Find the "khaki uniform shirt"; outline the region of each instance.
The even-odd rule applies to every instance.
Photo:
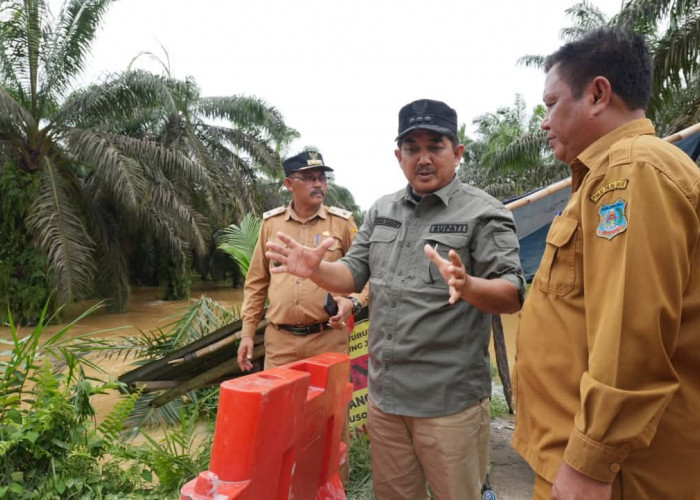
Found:
[[[445,259],[450,249],[457,251],[471,276],[486,278],[501,278],[514,284],[523,293],[525,283],[519,263],[519,249],[511,213],[499,202],[482,191],[463,184],[456,177],[450,184],[416,202],[409,185],[405,190],[381,198],[371,207],[348,255],[342,259],[354,276],[357,291],[369,280],[370,285],[369,378],[369,393],[372,400],[383,412],[413,417],[436,417],[458,413],[491,393],[491,375],[488,349],[491,327],[491,315],[484,313],[462,300],[450,306],[448,287],[437,268],[424,253],[424,244],[431,244]]]
[[[588,147],[571,165],[573,193],[562,215],[555,218],[548,234],[545,253],[522,312],[516,358],[517,425],[512,443],[539,475],[552,482],[563,460],[588,476],[604,482],[620,481],[624,499],[700,499],[700,248],[700,170],[679,148],[654,137],[654,129],[649,120],[635,120],[609,133]]]
[[[253,337],[263,312],[267,298],[269,298],[269,306],[266,316],[267,320],[274,324],[305,326],[327,321],[329,317],[323,307],[326,291],[321,288],[310,280],[299,278],[286,273],[272,275],[270,271],[272,264],[265,255],[267,242],[271,240],[281,243],[275,236],[277,232],[283,232],[302,244],[314,248],[329,236],[337,241],[324,256],[324,260],[335,261],[342,257],[350,247],[357,230],[352,213],[338,208],[321,206],[317,214],[307,220],[300,219],[291,205],[266,212],[263,216],[263,223],[258,241],[254,250],[244,288],[244,298],[242,308],[242,336]],[[367,303],[367,291],[354,295],[364,307]]]

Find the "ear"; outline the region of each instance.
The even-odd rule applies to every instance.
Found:
[[[397,159],[399,163],[399,165],[401,165],[402,155],[401,156],[401,151],[398,147],[394,152]]]
[[[286,177],[285,177],[283,181],[283,184],[288,191],[293,192],[292,185],[293,185],[293,181],[290,178]]]
[[[465,147],[464,145],[460,143],[454,150],[455,158],[455,164],[458,166],[461,161],[465,151]]]
[[[608,79],[602,76],[597,76],[591,82],[588,89],[590,102],[593,108],[593,114],[597,115],[604,111],[610,104],[613,96],[612,88]]]

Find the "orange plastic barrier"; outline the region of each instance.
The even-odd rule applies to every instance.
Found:
[[[292,498],[296,500],[341,500],[346,498],[338,473],[339,466],[346,458],[347,448],[340,440],[346,409],[352,393],[352,385],[348,382],[350,361],[348,355],[327,353],[281,367],[227,381],[222,383],[210,465],[210,469],[185,485],[181,491],[181,500],[286,500]]]

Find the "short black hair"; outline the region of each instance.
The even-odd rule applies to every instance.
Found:
[[[549,72],[554,66],[558,65],[558,73],[570,87],[575,98],[579,98],[588,84],[597,76],[602,76],[608,79],[614,93],[621,97],[630,109],[634,110],[647,108],[652,93],[652,56],[643,35],[618,27],[602,27],[594,30],[571,42],[564,45],[545,59],[545,72]]]

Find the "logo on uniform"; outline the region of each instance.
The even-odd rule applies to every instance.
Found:
[[[626,231],[628,224],[625,214],[626,201],[620,199],[612,204],[604,205],[599,209],[600,220],[597,230],[597,236],[602,238],[611,239],[622,232]]]

